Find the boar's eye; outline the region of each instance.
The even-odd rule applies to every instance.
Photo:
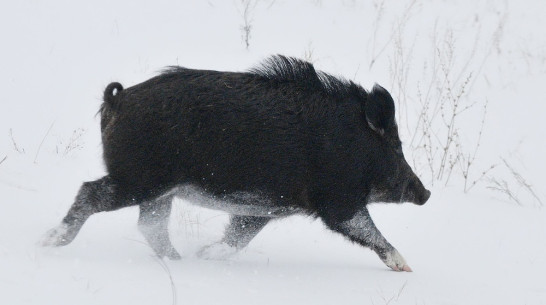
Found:
[[[403,155],[403,151],[401,146],[399,146],[396,148],[395,149],[396,154],[401,155]]]

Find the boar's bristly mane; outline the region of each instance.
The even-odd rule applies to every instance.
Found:
[[[352,82],[320,71],[316,71],[312,63],[295,58],[278,55],[274,55],[263,61],[260,65],[249,70],[249,72],[258,76],[271,80],[279,82],[299,82],[304,86],[313,88],[332,95],[345,95],[351,93],[354,89],[358,90],[358,86]]]

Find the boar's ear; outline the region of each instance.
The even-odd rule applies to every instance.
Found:
[[[364,106],[364,111],[367,122],[370,128],[381,135],[383,135],[385,131],[395,125],[395,107],[393,99],[387,90],[377,84],[375,84],[372,90],[368,95],[368,97]]]

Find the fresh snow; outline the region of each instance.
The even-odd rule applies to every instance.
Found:
[[[546,37],[543,32],[546,1],[428,1],[264,1],[90,1],[86,2],[21,0],[4,3],[0,16],[1,58],[0,171],[0,304],[465,304],[546,304],[546,211],[541,203],[546,201],[543,174],[546,170],[546,133],[542,126],[546,97]],[[406,155],[433,193],[425,206],[375,204],[369,208],[375,223],[413,269],[412,273],[390,271],[372,251],[354,245],[312,218],[294,216],[270,223],[242,252],[219,261],[198,258],[199,250],[220,240],[229,216],[223,212],[204,209],[180,200],[175,201],[169,229],[173,243],[182,256],[180,261],[158,260],[137,229],[138,208],[130,208],[92,216],[71,245],[52,249],[38,245],[48,230],[60,224],[82,182],[103,176],[98,112],[104,87],[115,80],[127,87],[146,80],[168,65],[221,70],[245,70],[273,53],[311,59],[318,69],[350,79],[370,89],[376,81],[392,92],[396,101],[403,100],[399,125]],[[413,162],[411,139],[416,130],[408,127],[418,118],[419,97],[431,82],[433,60],[439,51],[454,73],[455,89],[472,73],[465,99],[478,105],[488,100],[487,116],[473,174],[474,179],[492,164],[500,164],[466,194],[458,171],[447,183],[432,180],[423,161]],[[481,124],[480,107],[470,109],[459,125],[461,139],[472,147]],[[491,189],[491,179],[506,180],[520,204]],[[525,190],[502,165],[505,159],[535,191],[536,197]],[[243,35],[246,3],[250,3],[246,15],[251,28],[248,50]]]

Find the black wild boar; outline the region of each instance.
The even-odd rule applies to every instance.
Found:
[[[368,213],[367,204],[373,202],[412,202],[421,206],[431,196],[404,159],[396,123],[393,99],[385,89],[376,85],[368,92],[358,85],[315,70],[311,63],[275,55],[259,67],[246,72],[221,72],[173,67],[156,77],[127,89],[117,82],[107,86],[100,111],[104,160],[108,174],[100,179],[83,184],[72,206],[60,225],[48,232],[42,244],[50,246],[61,246],[71,242],[89,216],[95,213],[136,205],[140,207],[139,228],[156,253],[174,259],[181,258],[169,240],[167,228],[173,196],[183,197],[199,205],[229,212],[232,216],[223,240],[202,250],[202,256],[209,256],[219,249],[235,251],[244,247],[271,219],[301,213],[320,218],[330,229],[361,245],[373,249],[386,265],[397,271],[411,271],[402,256],[379,232]]]

